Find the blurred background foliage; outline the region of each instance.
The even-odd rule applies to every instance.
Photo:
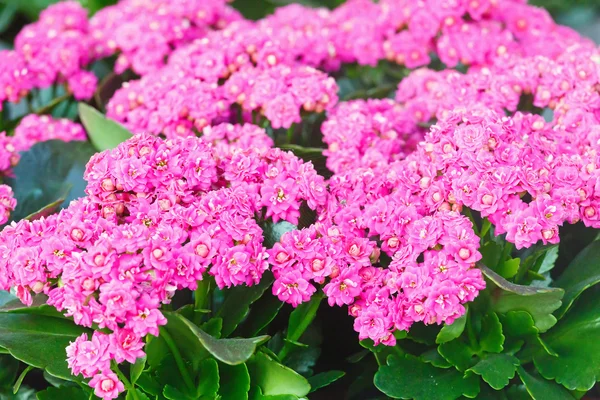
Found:
[[[583,34],[594,39],[600,45],[600,0],[530,0],[530,3],[547,9],[559,23],[573,27]],[[12,40],[24,24],[36,20],[39,12],[49,5],[57,2],[59,0],[0,0],[0,48],[10,48]],[[298,3],[308,6],[333,8],[344,2],[344,0],[234,0],[232,4],[248,18],[253,19],[258,19],[273,12],[274,8],[294,3]],[[78,0],[93,13],[105,6],[116,3],[118,0]]]

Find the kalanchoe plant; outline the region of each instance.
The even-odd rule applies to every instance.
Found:
[[[22,31],[0,62],[0,98],[5,115],[0,151],[0,223],[11,221],[0,233],[0,391],[32,395],[26,384],[45,379],[38,399],[212,399],[399,398],[406,399],[509,398],[580,398],[600,378],[600,346],[590,338],[598,335],[599,217],[600,52],[594,43],[553,22],[546,11],[516,0],[466,1],[351,0],[332,10],[290,5],[259,21],[248,21],[223,1],[123,0],[90,16],[77,2],[52,5]],[[73,122],[72,98],[89,101],[78,106],[80,123]],[[18,101],[31,112],[18,112]]]

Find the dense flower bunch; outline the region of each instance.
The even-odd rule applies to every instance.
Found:
[[[0,187],[0,225],[4,224],[8,221],[10,217],[10,213],[15,209],[16,205],[16,200],[14,196],[11,186],[1,184]]]
[[[39,116],[35,114],[30,114],[23,118],[15,129],[13,136],[7,136],[5,132],[0,132],[0,175],[6,176],[11,174],[12,167],[16,166],[20,158],[19,152],[28,150],[35,144],[39,142],[57,139],[65,141],[82,140],[86,140],[87,136],[82,126],[67,119],[56,119],[45,115]]]
[[[291,67],[279,65],[272,68],[262,70],[255,68],[251,68],[240,71],[230,77],[224,86],[225,96],[232,102],[237,102],[246,111],[252,111],[257,110],[269,120],[273,128],[289,128],[292,124],[301,122],[301,111],[320,113],[333,107],[337,102],[337,85],[334,79],[311,67]]]
[[[24,151],[29,149],[36,143],[51,140],[61,140],[66,142],[73,141],[83,141],[87,139],[85,131],[81,125],[65,118],[57,119],[44,115],[30,114],[23,118],[15,130],[12,142],[17,151]]]
[[[359,100],[342,103],[331,112],[322,126],[323,140],[329,147],[324,153],[327,157],[327,168],[336,173],[344,172],[348,169],[360,167],[375,167],[387,164],[395,160],[399,160],[411,153],[422,138],[425,130],[418,126],[419,119],[412,110],[389,99],[381,100]]]
[[[474,299],[485,286],[480,269],[474,268],[481,255],[478,250],[479,241],[469,220],[452,209],[435,187],[428,184],[427,165],[420,166],[413,161],[404,160],[373,168],[359,168],[334,176],[330,181],[331,195],[327,212],[322,216],[325,222],[301,231],[286,234],[272,250],[276,280],[272,291],[282,300],[295,304],[308,300],[316,290],[310,281],[322,284],[330,305],[348,305],[350,314],[356,318],[355,327],[361,339],[370,338],[376,343],[395,344],[394,330],[408,330],[414,321],[422,321],[427,324],[451,323],[465,312],[463,304]],[[382,251],[393,260],[389,263],[379,258]]]
[[[163,69],[156,72],[149,74],[138,80],[126,82],[114,95],[107,106],[107,116],[121,123],[134,132],[147,132],[157,135],[162,133],[168,137],[188,136],[200,131],[205,127],[226,119],[229,115],[229,103],[225,100],[220,87],[215,83],[208,83],[183,74],[174,70]]]
[[[158,135],[162,133],[168,137],[185,136],[201,131],[204,127],[228,120],[233,114],[232,105],[238,103],[245,112],[257,111],[269,119],[273,128],[289,128],[293,123],[300,122],[301,109],[308,112],[321,112],[332,107],[337,101],[337,86],[334,80],[323,73],[310,67],[296,67],[278,66],[263,70],[251,67],[235,73],[221,86],[215,82],[205,81],[189,75],[175,66],[169,66],[135,81],[128,82],[116,92],[107,107],[107,115],[123,124],[135,132],[150,132]]]
[[[304,163],[290,153],[268,147],[270,140],[260,128],[225,126],[208,130],[206,135],[214,140],[221,136],[219,148],[214,149],[209,141],[196,138],[164,140],[150,135],[139,135],[111,151],[97,154],[89,162],[86,173],[88,197],[78,200],[57,215],[31,222],[24,220],[5,229],[0,239],[3,256],[0,266],[0,289],[15,287],[18,296],[26,304],[32,303],[31,293],[47,293],[49,303],[75,320],[76,324],[109,329],[109,334],[96,331],[90,341],[85,335],[68,347],[69,364],[73,372],[90,379],[99,397],[114,398],[123,388],[110,371],[110,360],[134,362],[142,354],[143,337],[149,334],[158,335],[158,327],[167,322],[158,309],[161,304],[168,303],[177,289],[188,288],[195,289],[206,271],[214,277],[219,287],[257,284],[268,265],[268,253],[263,244],[263,232],[257,221],[269,217],[297,224],[302,201],[314,210],[325,206],[327,195],[323,178],[317,175],[311,164]],[[240,132],[250,132],[263,147],[250,147],[251,143],[239,138]]]
[[[87,99],[91,97],[96,87],[97,79],[94,74],[84,69],[91,60],[92,39],[88,32],[87,12],[79,3],[70,1],[56,4],[43,11],[38,22],[26,26],[18,35],[15,41],[15,50],[1,51],[0,62],[0,109],[3,101],[19,102],[32,88],[45,88],[54,83],[65,83],[76,99]]]
[[[117,53],[119,54],[115,67],[115,72],[120,73],[130,68],[135,72],[142,75],[156,70],[163,66],[165,58],[176,48],[197,38],[205,36],[210,29],[222,28],[231,22],[242,18],[238,12],[226,5],[226,0],[159,0],[124,0],[115,5],[104,8],[90,20],[90,32],[94,42],[95,57],[103,57]]]
[[[107,7],[88,20],[86,10],[76,1],[67,1],[52,5],[42,12],[38,22],[25,26],[15,39],[15,50],[0,51],[0,110],[4,101],[18,102],[34,88],[46,88],[53,84],[65,84],[76,99],[90,99],[97,86],[97,77],[85,68],[94,60],[119,53],[115,68],[119,74],[130,68],[141,75],[161,68],[167,56],[176,48],[197,38],[205,36],[210,29],[222,28],[231,22],[241,19],[240,15],[223,0],[168,1],[128,0],[113,6]]]

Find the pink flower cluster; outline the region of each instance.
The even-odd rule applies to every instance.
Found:
[[[122,123],[133,132],[151,133],[156,135],[163,134],[170,138],[185,136],[191,136],[200,131],[205,127],[225,120],[229,113],[229,103],[223,98],[222,89],[215,83],[208,83],[183,74],[177,71],[165,68],[149,74],[138,80],[126,82],[114,95],[107,106],[107,116]]]
[[[66,142],[73,141],[85,141],[87,138],[85,131],[81,125],[68,119],[55,119],[46,115],[30,114],[23,118],[15,130],[12,142],[17,151],[25,151],[32,147],[35,143],[51,140],[61,140]]]
[[[402,159],[414,151],[416,145],[423,137],[425,130],[417,125],[420,120],[411,108],[406,108],[390,99],[380,100],[371,99],[346,102],[342,103],[331,112],[322,126],[323,140],[329,147],[323,152],[327,157],[327,167],[336,174],[352,168],[363,167],[374,167],[386,165],[393,161]]]
[[[473,300],[485,285],[481,271],[474,266],[481,256],[478,250],[480,238],[474,234],[471,223],[467,218],[443,205],[443,198],[423,185],[422,175],[427,167],[404,160],[373,168],[359,168],[334,176],[330,181],[330,197],[327,212],[321,215],[323,222],[301,231],[286,234],[271,252],[276,280],[272,292],[282,300],[295,304],[307,301],[316,290],[311,282],[322,284],[330,305],[348,305],[350,314],[355,317],[355,327],[361,339],[370,338],[376,343],[395,344],[394,330],[408,330],[414,321],[422,321],[427,324],[451,323],[465,312],[463,303]],[[382,251],[392,258],[390,263],[379,257]]]
[[[298,67],[278,66],[263,70],[257,68],[249,67],[233,74],[222,86],[215,82],[205,81],[189,75],[177,67],[170,65],[158,71],[147,75],[138,80],[127,82],[115,94],[107,105],[107,116],[122,123],[134,132],[149,132],[157,135],[162,133],[168,137],[189,136],[201,131],[205,127],[226,121],[233,115],[232,105],[238,103],[245,112],[257,111],[269,119],[273,128],[288,128],[294,123],[300,122],[302,110],[309,112],[321,112],[332,107],[337,101],[337,86],[334,80],[323,73],[310,67]],[[244,118],[250,121],[251,115]]]
[[[24,220],[9,226],[0,234],[0,289],[16,288],[17,295],[26,304],[31,304],[33,293],[46,293],[50,304],[82,326],[96,326],[111,333],[96,331],[90,340],[84,335],[68,348],[69,364],[73,372],[90,379],[98,395],[106,399],[114,398],[123,388],[110,371],[110,360],[133,362],[143,354],[143,336],[159,334],[158,328],[167,322],[158,309],[161,304],[169,303],[176,290],[184,288],[195,289],[206,271],[213,276],[220,288],[258,283],[268,266],[268,253],[263,244],[263,231],[258,222],[270,217],[276,222],[282,219],[297,225],[301,203],[317,211],[326,205],[327,197],[324,179],[318,176],[310,163],[304,163],[292,154],[268,146],[271,142],[267,135],[257,127],[224,125],[207,129],[208,140],[193,138],[163,140],[153,135],[138,135],[112,150],[97,154],[90,160],[86,172],[88,197],[76,201],[56,215],[31,222]],[[256,147],[239,135],[248,131],[263,147]],[[219,146],[214,148],[209,140],[220,140]]]
[[[51,140],[61,140],[66,142],[76,140],[86,140],[87,136],[82,126],[67,119],[57,119],[44,115],[40,116],[35,114],[31,114],[24,117],[15,129],[13,136],[6,136],[5,132],[0,132],[0,175],[6,176],[11,174],[11,169],[18,164],[20,157],[19,152],[26,151],[30,149],[35,143]]]
[[[543,56],[524,57],[512,56],[495,65],[471,69],[466,74],[450,71],[417,70],[399,84],[397,95],[398,103],[387,106],[396,110],[410,122],[392,131],[394,136],[415,135],[417,123],[437,122],[425,135],[425,140],[405,160],[420,166],[424,170],[419,178],[420,184],[426,190],[424,200],[435,209],[460,209],[465,206],[478,211],[493,223],[497,235],[506,233],[507,240],[515,243],[517,248],[529,247],[539,241],[543,243],[558,243],[558,228],[565,222],[574,223],[581,220],[588,226],[599,227],[598,155],[600,116],[600,53],[588,40],[581,40],[554,59]],[[369,109],[364,102],[341,103],[323,125],[324,141],[329,144],[327,165],[336,172],[346,174],[369,168],[376,170],[394,160],[384,151],[392,142],[381,142],[382,129],[372,124],[388,121],[377,108]],[[537,107],[551,113],[551,122],[536,114],[517,112],[518,105],[529,102],[528,107]],[[403,157],[402,152],[393,152],[394,157]]]
[[[98,81],[94,74],[84,69],[91,60],[90,48],[92,47],[92,40],[88,33],[87,11],[76,2],[70,1],[53,5],[41,13],[39,21],[24,27],[15,40],[15,49],[0,52],[0,109],[3,101],[19,102],[32,88],[46,88],[56,82],[67,84],[69,89],[77,99],[87,99],[92,96]]]
[[[239,13],[227,5],[225,0],[122,0],[116,5],[107,7],[99,11],[90,21],[90,34],[94,41],[94,52],[96,57],[103,57],[118,53],[115,70],[118,74],[130,68],[135,72],[142,75],[155,71],[164,65],[164,61],[174,49],[197,38],[205,36],[211,28],[222,28],[234,21],[241,19]]]
[[[313,68],[304,66],[294,67],[280,65],[263,70],[252,68],[242,70],[232,75],[224,85],[225,96],[229,101],[239,103],[244,111],[258,110],[270,121],[273,128],[289,128],[292,124],[301,122],[301,111],[320,113],[333,107],[337,102],[337,85],[334,79]]]
[[[7,185],[2,184],[0,187],[0,225],[4,224],[8,221],[10,217],[10,213],[15,209],[17,203],[14,197],[13,191],[11,187]]]
[[[4,101],[18,102],[34,88],[46,88],[53,84],[65,84],[77,100],[86,100],[92,97],[97,85],[97,77],[86,69],[92,61],[119,53],[115,68],[119,74],[130,68],[140,74],[155,71],[164,65],[165,60],[174,49],[195,39],[204,36],[212,29],[222,28],[232,22],[241,19],[238,12],[226,5],[226,0],[160,0],[123,0],[116,5],[104,8],[89,20],[85,9],[77,1],[66,1],[51,6],[42,12],[38,22],[25,26],[15,39],[15,50],[0,51],[0,110]]]

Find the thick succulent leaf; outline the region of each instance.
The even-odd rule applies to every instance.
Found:
[[[221,333],[223,337],[228,337],[246,317],[248,315],[251,305],[263,296],[271,296],[265,293],[273,281],[273,276],[269,273],[264,275],[258,284],[250,287],[244,286],[239,286],[224,290],[225,299],[215,316],[223,319],[223,324]]]
[[[267,396],[288,395],[303,397],[309,393],[311,386],[307,380],[293,370],[281,364],[262,352],[258,352],[249,360],[247,364],[250,374],[252,383],[260,387],[262,394]]]
[[[65,348],[73,341],[83,333],[88,333],[87,329],[76,325],[71,321],[61,318],[56,318],[44,315],[9,313],[0,313],[0,346],[6,349],[17,359],[34,367],[44,369],[53,376],[67,380],[77,381],[81,379],[73,376],[67,366]]]
[[[570,390],[589,390],[600,377],[600,340],[597,340],[600,336],[600,290],[594,289],[585,292],[567,314],[555,327],[542,336],[543,341],[548,344],[558,356],[554,356],[541,349],[534,354],[533,359],[536,366],[542,375],[547,379],[553,379]]]
[[[475,397],[479,391],[479,378],[474,374],[468,372],[465,376],[453,368],[445,369],[437,368],[430,364],[425,363],[410,355],[402,357],[391,355],[387,361],[387,365],[381,366],[374,379],[375,386],[389,397],[397,399],[432,400],[453,400],[463,396],[471,398]]]
[[[115,121],[108,118],[104,115],[94,108],[84,103],[79,103],[78,109],[80,118],[94,147],[99,151],[109,150],[115,148],[121,143],[132,137],[132,133],[122,125]]]
[[[558,287],[565,290],[565,294],[563,298],[562,305],[556,312],[557,317],[560,318],[567,312],[577,298],[583,291],[600,282],[600,241],[594,241],[577,255],[558,279],[553,284],[554,287]]]
[[[13,169],[14,177],[8,180],[8,184],[12,187],[17,201],[17,206],[10,218],[15,221],[25,218],[64,198],[63,206],[67,206],[72,200],[84,196],[87,183],[83,178],[85,167],[90,158],[95,152],[94,148],[87,142],[76,141],[68,142],[57,140],[53,140],[35,144],[27,151],[22,153],[21,158],[17,166]]]
[[[468,370],[481,376],[493,389],[498,390],[503,389],[515,375],[516,368],[520,364],[518,359],[512,355],[502,354],[490,354]]]
[[[185,337],[185,342],[194,341],[200,344],[204,349],[218,360],[226,364],[233,365],[241,364],[245,362],[254,354],[256,347],[267,340],[270,336],[261,336],[253,338],[243,339],[218,339],[203,331],[189,320],[178,314],[172,313],[166,313],[170,325],[172,321],[178,321],[177,325],[187,327],[188,331]]]
[[[575,398],[562,386],[555,382],[546,380],[541,377],[537,377],[530,374],[521,367],[517,367],[517,371],[519,376],[524,384],[527,391],[534,400],[575,400]]]
[[[250,376],[246,364],[233,365],[219,364],[220,379],[225,383],[219,386],[219,395],[221,400],[248,400],[248,393],[250,389]]]
[[[465,314],[458,318],[450,325],[446,325],[441,329],[436,338],[436,343],[439,344],[447,342],[455,339],[459,337],[464,331],[467,319],[468,311],[468,307],[464,307],[466,308]]]
[[[479,265],[482,271],[489,280],[496,286],[493,290],[492,295],[492,310],[498,313],[503,314],[513,311],[525,311],[532,315],[535,325],[540,332],[545,332],[556,324],[557,320],[552,313],[561,306],[561,300],[564,293],[563,289],[557,288],[540,288],[513,284],[483,265]]]

